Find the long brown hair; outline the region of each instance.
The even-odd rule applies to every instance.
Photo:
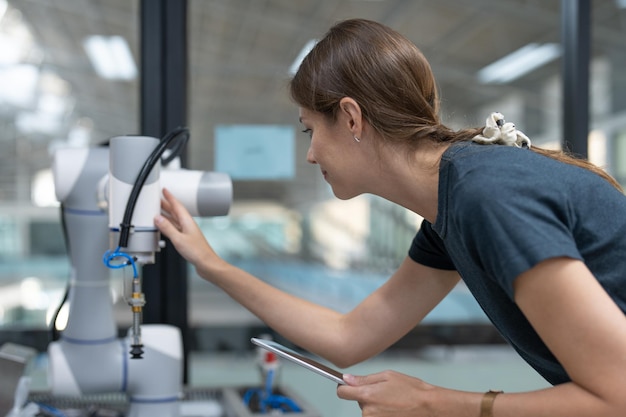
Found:
[[[292,99],[301,107],[323,114],[335,121],[341,98],[351,97],[360,105],[363,116],[372,127],[384,140],[416,147],[423,138],[444,144],[472,139],[483,128],[473,128],[454,131],[443,125],[439,117],[439,97],[437,85],[429,63],[419,49],[408,39],[396,31],[379,23],[363,19],[351,19],[340,22],[331,28],[304,59],[289,86]],[[621,191],[621,187],[617,181],[600,168],[583,159],[577,158],[566,152],[543,149],[533,145],[531,150],[560,161],[587,169],[601,176]]]

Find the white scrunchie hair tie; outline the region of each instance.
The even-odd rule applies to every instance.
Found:
[[[498,144],[510,146],[515,146],[519,148],[523,148],[530,149],[531,145],[531,141],[523,132],[516,130],[514,123],[505,123],[504,116],[500,113],[494,112],[486,119],[486,123],[481,135],[477,135],[471,140],[477,143],[484,144]]]

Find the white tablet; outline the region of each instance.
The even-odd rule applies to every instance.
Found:
[[[280,356],[281,357],[291,361],[331,380],[338,384],[345,384],[342,373],[318,362],[308,357],[302,355],[276,342],[268,340],[256,338],[252,338],[251,342]]]

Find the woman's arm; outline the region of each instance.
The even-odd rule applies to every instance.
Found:
[[[493,405],[493,417],[624,417],[626,408],[626,318],[583,263],[569,258],[558,258],[542,262],[517,278],[514,284],[516,302],[540,336],[567,371],[572,381],[546,389],[521,393],[505,393],[497,396]],[[358,401],[364,414],[371,417],[429,415],[441,417],[476,417],[480,415],[480,404],[483,393],[462,392],[434,386],[418,379],[388,371],[362,377],[346,376],[349,385],[338,386],[338,395],[342,398]]]
[[[382,351],[405,334],[421,321],[455,285],[459,279],[455,272],[437,270],[420,265],[407,258],[390,279],[349,313],[343,314],[296,297],[277,289],[244,271],[225,262],[213,251],[195,222],[186,210],[168,191],[164,189],[163,216],[154,221],[160,231],[168,237],[181,255],[194,265],[200,276],[218,286],[269,326],[294,343],[325,358],[340,367],[345,367],[366,359]]]
[[[583,262],[567,258],[558,258],[543,262],[517,278],[514,284],[515,300],[544,342],[564,367],[571,379],[571,383],[535,394],[503,396],[496,401],[496,416],[532,415],[539,416],[591,416],[616,417],[624,415],[626,408],[626,317],[601,286]],[[560,393],[552,395],[552,389]]]

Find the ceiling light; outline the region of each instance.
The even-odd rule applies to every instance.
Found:
[[[317,39],[311,39],[305,44],[291,65],[288,73],[292,76],[296,73],[305,57],[313,48],[317,42]]]
[[[555,43],[537,44],[539,43],[531,43],[504,57],[485,67],[478,72],[478,78],[481,83],[487,84],[491,83],[496,84],[501,84],[510,82],[523,76],[557,58],[561,55],[561,49],[559,44]]]
[[[131,80],[135,78],[137,74],[137,69],[127,42],[122,36],[113,36],[109,37],[101,36],[89,36],[83,43],[86,52],[97,74],[106,79]]]
[[[3,67],[0,66],[0,103],[5,103],[22,108],[30,108],[35,102],[35,96],[40,74],[39,69],[33,65],[19,64],[21,65],[15,65]]]

